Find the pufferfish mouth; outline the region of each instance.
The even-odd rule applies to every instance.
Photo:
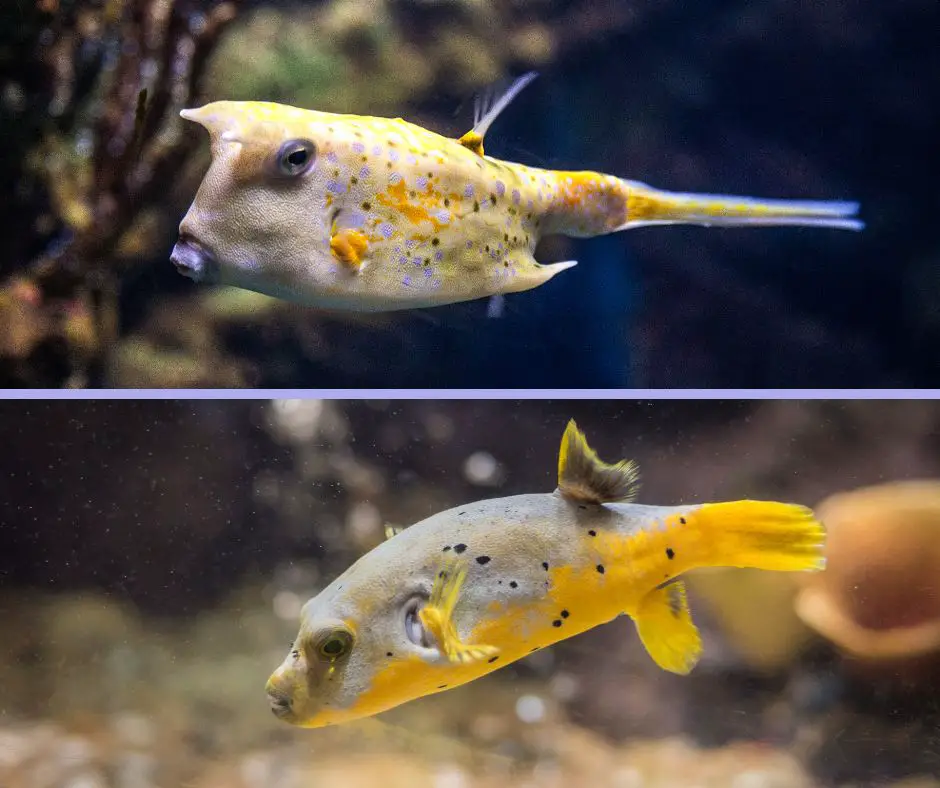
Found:
[[[212,283],[217,281],[219,276],[219,264],[217,259],[211,251],[191,237],[183,235],[178,241],[171,252],[170,259],[180,274],[200,283]]]

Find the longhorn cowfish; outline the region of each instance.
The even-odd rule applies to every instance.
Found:
[[[784,571],[821,570],[826,532],[809,509],[793,504],[748,500],[673,507],[632,504],[638,476],[634,463],[604,464],[587,444],[574,422],[570,422],[561,441],[556,492],[484,500],[447,510],[390,535],[303,606],[298,634],[285,660],[266,683],[272,711],[287,722],[306,727],[321,727],[371,716],[411,700],[466,684],[543,648],[625,614],[632,617],[643,645],[661,669],[687,674],[699,659],[703,647],[690,613],[681,574],[700,567],[725,566]]]
[[[758,226],[781,225],[861,229],[856,203],[771,200],[660,191],[645,184],[595,172],[540,169],[485,156],[483,142],[490,125],[535,74],[527,74],[494,100],[478,104],[475,127],[456,140],[402,120],[326,113],[272,103],[219,101],[180,113],[209,130],[213,160],[181,225],[171,259],[181,273],[197,281],[233,285],[308,305],[360,311],[387,311],[445,304],[532,289],[575,264],[573,260],[540,265],[533,255],[539,239],[548,234],[589,237],[647,225],[689,223],[710,226]]]

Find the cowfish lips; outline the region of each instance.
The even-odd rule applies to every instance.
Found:
[[[281,121],[265,106],[247,102],[215,102],[197,109],[183,110],[182,116],[205,127],[210,135],[212,162],[180,227],[180,239],[170,257],[181,273],[199,282],[228,284],[289,299],[300,287],[330,283],[334,264],[330,258],[328,217],[324,209],[325,177],[319,158],[315,130],[310,122]]]

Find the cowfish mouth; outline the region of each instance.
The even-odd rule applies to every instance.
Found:
[[[210,283],[217,282],[219,278],[219,263],[214,254],[193,239],[183,236],[174,246],[170,256],[170,260],[176,268],[178,273],[199,283]]]

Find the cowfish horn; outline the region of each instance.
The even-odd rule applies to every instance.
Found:
[[[220,101],[207,104],[198,108],[184,109],[180,111],[180,115],[183,119],[200,124],[207,130],[214,141],[220,137],[226,141],[235,141],[240,130],[239,113],[232,110],[233,102]]]

